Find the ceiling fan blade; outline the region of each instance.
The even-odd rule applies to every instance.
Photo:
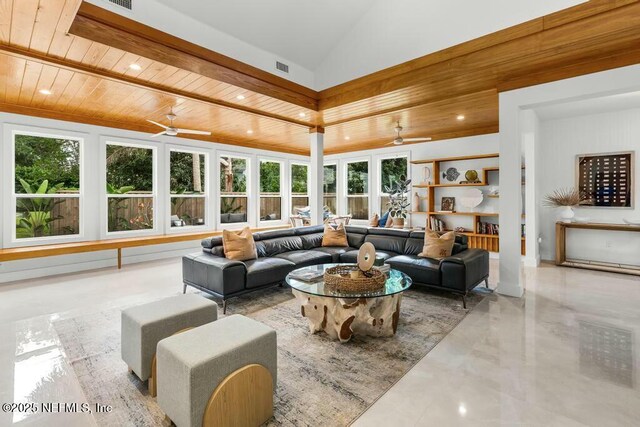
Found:
[[[211,135],[211,132],[205,131],[194,130],[186,129],[177,129],[177,132],[180,133],[187,134],[206,135]]]
[[[168,126],[166,126],[157,122],[150,120],[146,120],[149,122],[165,129],[168,129]]]
[[[404,138],[403,141],[406,142],[423,142],[430,141],[433,139],[428,137],[424,137],[422,138]]]
[[[155,137],[160,136],[165,134],[165,131],[158,133],[151,136],[151,137]]]
[[[395,141],[392,141],[386,144],[384,145],[386,146],[391,145],[395,145]]]

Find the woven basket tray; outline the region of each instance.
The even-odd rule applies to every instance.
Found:
[[[353,265],[341,265],[326,269],[324,275],[324,282],[326,287],[339,292],[352,293],[375,291],[379,290],[384,287],[386,280],[386,275],[376,268],[370,269],[371,277],[362,276],[356,279],[350,277],[350,272],[358,270],[358,267]]]

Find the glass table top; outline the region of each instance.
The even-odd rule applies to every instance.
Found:
[[[313,282],[304,281],[291,277],[292,274],[304,272],[316,272],[323,273],[328,268],[342,264],[333,264],[324,264],[306,267],[295,270],[286,277],[286,281],[292,288],[305,293],[318,296],[340,298],[372,298],[393,295],[407,290],[412,284],[411,278],[407,275],[397,270],[392,269],[389,271],[385,286],[378,290],[365,292],[341,292],[331,289],[325,289],[325,284],[323,279]]]

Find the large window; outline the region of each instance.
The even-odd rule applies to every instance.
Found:
[[[297,214],[298,210],[306,208],[309,206],[308,186],[308,166],[301,164],[291,164],[291,214]]]
[[[220,170],[220,224],[239,223],[244,223],[248,222],[247,214],[248,210],[248,162],[246,158],[242,158],[230,156],[219,156]]]
[[[205,188],[206,182],[206,155],[202,153],[170,150],[169,160],[170,164],[170,197],[171,209],[170,226],[174,228],[186,226],[205,226],[207,200]]]
[[[14,133],[14,152],[15,240],[49,238],[59,236],[76,236],[80,234],[80,196],[81,176],[80,172],[81,140],[72,138],[23,133]]]
[[[369,167],[369,161],[359,161],[347,163],[347,213],[351,215],[353,219],[360,220],[364,220],[368,219],[369,215],[368,203],[369,199],[368,194]]]
[[[136,145],[109,142],[106,146],[106,176],[107,198],[107,232],[121,232],[147,230],[154,229],[154,208],[155,200],[154,177],[154,148]]]
[[[389,189],[396,186],[399,181],[406,180],[408,167],[407,161],[407,157],[403,156],[401,157],[380,159],[380,188],[378,189],[380,196],[380,213],[383,214],[388,211],[389,207]]]
[[[282,216],[281,181],[281,175],[282,163],[275,161],[261,160],[259,173],[260,185],[260,221],[270,221],[281,220]]]
[[[333,214],[337,214],[337,165],[334,164],[330,165],[324,165],[323,192],[324,193],[323,200],[324,205],[329,212]]]

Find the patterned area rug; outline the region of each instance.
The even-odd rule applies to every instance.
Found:
[[[299,306],[288,288],[272,288],[261,292],[230,300],[228,314],[243,314],[268,325],[277,331],[278,349],[278,384],[275,399],[275,416],[268,424],[272,426],[316,426],[321,419],[324,426],[345,426],[352,422],[381,396],[424,356],[466,316],[459,297],[446,293],[413,289],[404,294],[400,321],[396,336],[388,338],[356,337],[346,344],[331,340],[323,333],[313,335],[309,333],[307,320],[301,317]],[[97,402],[113,405],[114,411],[95,415],[99,426],[156,426],[164,424],[164,415],[153,398],[148,395],[146,384],[127,372],[127,367],[120,357],[120,314],[121,308],[54,322],[54,326],[90,403]],[[472,308],[483,298],[479,292],[468,297],[468,307]]]

